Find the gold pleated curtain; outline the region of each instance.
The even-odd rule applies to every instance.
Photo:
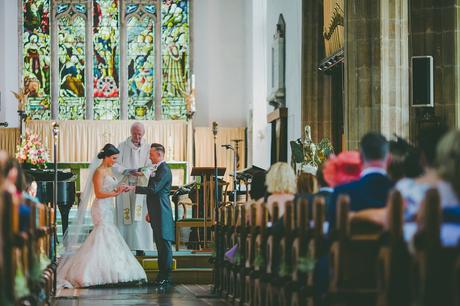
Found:
[[[66,121],[56,121],[59,125],[59,141],[58,162],[91,162],[96,155],[106,143],[111,143],[116,146],[130,136],[130,128],[134,121],[122,120],[107,121],[97,120],[68,120]],[[163,144],[166,149],[166,159],[178,161],[190,161],[191,152],[186,152],[191,149],[187,144],[191,137],[187,121],[177,120],[166,121],[143,121],[145,128],[145,134],[144,139],[149,143],[157,142]],[[53,159],[52,121],[36,121],[31,121],[27,124],[27,128],[32,132],[38,134],[42,140],[48,147],[51,159]]]
[[[16,149],[17,142],[19,138],[19,129],[17,128],[0,128],[0,150],[3,150],[7,152],[10,156],[14,156]]]
[[[245,128],[219,128],[216,141],[217,145],[217,163],[219,167],[226,167],[226,171],[224,179],[228,182],[231,182],[230,174],[233,174],[233,151],[224,149],[221,145],[228,144],[234,146],[232,140],[237,139],[243,140],[239,144],[239,166],[238,170],[244,169],[245,165],[246,135]],[[195,148],[195,166],[200,167],[214,167],[214,150],[212,128],[204,127],[197,127],[194,134]]]

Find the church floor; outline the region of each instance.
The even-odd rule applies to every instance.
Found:
[[[211,297],[209,285],[177,285],[166,291],[160,291],[153,287],[108,288],[86,289],[65,289],[59,290],[53,306],[100,306],[104,305],[125,306],[134,305],[138,306],[149,305],[157,305],[166,306],[170,305],[179,306],[192,306],[199,305],[220,306],[233,305],[226,302],[224,299]]]

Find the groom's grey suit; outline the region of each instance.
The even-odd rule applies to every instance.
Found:
[[[139,194],[147,194],[147,205],[150,218],[150,223],[153,230],[155,243],[157,247],[159,268],[160,272],[157,279],[169,279],[172,261],[172,253],[171,242],[174,241],[174,225],[171,206],[169,198],[172,180],[172,174],[168,165],[163,161],[158,167],[155,175],[150,177],[148,183],[147,187],[143,187],[137,186],[135,192]]]

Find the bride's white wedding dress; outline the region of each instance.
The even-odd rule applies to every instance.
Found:
[[[136,281],[146,281],[147,278],[144,270],[132,253],[118,230],[114,223],[114,198],[107,198],[103,199],[95,199],[91,208],[91,216],[93,221],[94,227],[89,235],[77,251],[58,265],[57,280],[59,288],[76,288],[107,284],[112,284]],[[115,189],[118,183],[115,177],[109,176],[105,176],[103,180],[103,191],[109,192]]]

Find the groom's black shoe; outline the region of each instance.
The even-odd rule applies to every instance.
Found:
[[[154,282],[154,286],[159,287],[166,287],[171,285],[171,281],[168,279],[159,279]]]

